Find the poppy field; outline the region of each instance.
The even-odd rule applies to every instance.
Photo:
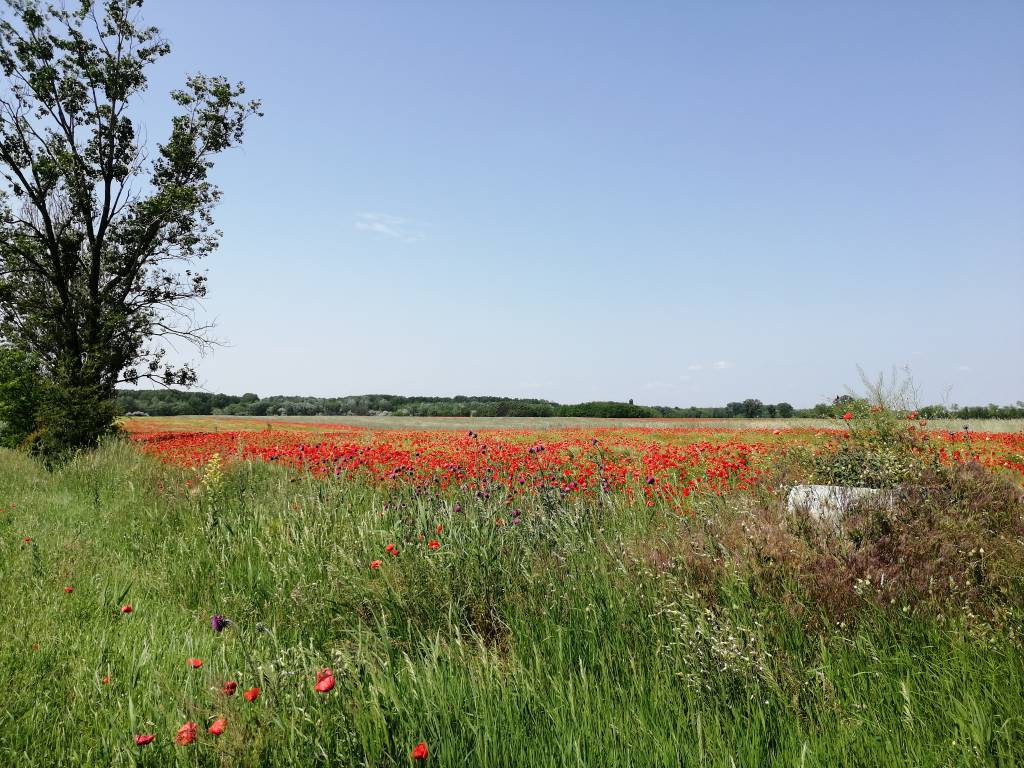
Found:
[[[823,530],[785,511],[785,490],[823,455],[843,449],[861,416],[806,428],[766,425],[610,426],[560,424],[529,429],[425,429],[300,421],[133,419],[125,436],[50,472],[20,453],[0,453],[0,765],[51,766],[487,766],[1020,765],[1024,760],[1024,671],[1021,501],[1024,433],[950,432],[905,419],[932,462],[897,511],[856,516],[840,531]]]
[[[192,469],[204,467],[214,455],[218,460],[271,462],[312,476],[335,480],[358,480],[425,493],[471,492],[481,498],[499,497],[511,502],[518,497],[546,493],[562,496],[621,492],[650,506],[661,503],[683,511],[691,495],[751,490],[767,468],[795,446],[813,449],[844,436],[846,426],[788,427],[764,426],[744,429],[727,426],[562,427],[553,429],[381,430],[363,426],[252,419],[222,422],[210,417],[204,430],[167,429],[166,419],[132,419],[126,425],[132,440],[148,453],[168,463]],[[1024,432],[986,432],[931,429],[926,434],[944,463],[974,463],[1006,473],[1024,484]],[[914,420],[911,427],[922,431],[928,422]],[[192,418],[191,422],[200,427],[205,419]]]

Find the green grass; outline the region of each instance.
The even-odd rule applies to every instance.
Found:
[[[421,738],[431,746],[430,766],[1024,766],[1024,653],[1009,635],[961,618],[938,621],[897,610],[869,609],[849,626],[823,625],[796,593],[784,602],[736,576],[701,585],[686,567],[658,556],[703,523],[614,499],[585,502],[545,499],[522,506],[522,525],[494,525],[509,509],[466,498],[446,498],[307,479],[267,465],[236,467],[211,491],[185,488],[185,475],[116,442],[50,475],[21,454],[0,452],[0,739],[0,766],[230,765],[235,766],[389,766],[410,764],[409,752]],[[253,704],[216,692],[227,678],[264,691]],[[173,733],[187,719],[202,726],[197,744],[175,747]],[[329,694],[314,693],[315,672],[332,666],[338,684]],[[229,719],[227,732],[215,740],[204,728],[217,715]],[[211,613],[226,614],[235,624],[219,635],[208,624]],[[140,749],[131,737],[155,732],[156,742]],[[441,549],[429,551],[418,535],[441,539]],[[401,546],[397,559],[382,553],[391,541]],[[188,656],[205,660],[200,671],[186,666]],[[123,601],[135,606],[130,616],[117,612]],[[375,557],[386,560],[379,571],[367,567]]]

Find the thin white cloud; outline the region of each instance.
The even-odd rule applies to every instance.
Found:
[[[690,371],[700,371],[708,369],[719,370],[723,370],[731,368],[735,365],[732,361],[721,360],[705,363],[694,363],[689,365],[687,369]]]
[[[646,390],[658,390],[669,389],[672,385],[666,382],[658,380],[650,381],[644,384],[643,387]]]
[[[970,367],[966,365],[960,365],[959,367],[958,365],[958,370],[963,372],[967,372],[972,371]]]
[[[357,214],[354,223],[356,229],[371,232],[408,243],[415,243],[425,239],[425,235],[420,229],[420,225],[413,221],[400,217],[388,214],[367,212]]]

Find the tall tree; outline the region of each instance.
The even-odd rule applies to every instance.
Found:
[[[207,346],[209,328],[195,319],[195,302],[206,295],[206,277],[194,264],[217,248],[220,232],[213,227],[212,210],[221,192],[207,177],[215,155],[242,141],[247,120],[259,113],[259,102],[243,100],[245,88],[222,77],[194,75],[170,95],[176,107],[167,139],[150,155],[129,112],[147,87],[147,68],[171,51],[158,29],[141,23],[142,0],[81,0],[71,8],[23,0],[6,0],[9,9],[0,16],[0,65],[6,82],[0,82],[0,171],[8,186],[0,192],[0,340],[39,359],[46,386],[40,418],[50,450],[90,446],[113,425],[115,385],[147,379],[167,385],[191,385],[197,376],[191,366],[175,367],[166,362],[163,340],[170,338]]]

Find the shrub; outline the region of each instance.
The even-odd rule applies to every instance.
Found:
[[[38,368],[33,359],[24,353],[12,348],[0,348],[0,431],[0,445],[12,448],[21,446],[36,429],[41,398],[42,386]]]

